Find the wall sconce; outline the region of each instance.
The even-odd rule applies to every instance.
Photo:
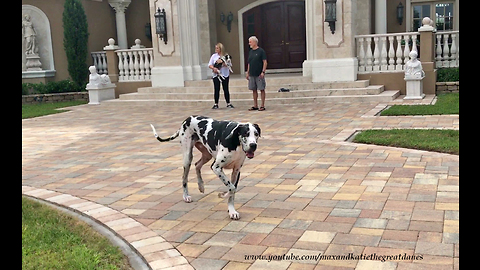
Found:
[[[230,11],[228,15],[227,16],[226,20],[227,20],[226,24],[228,32],[231,32],[231,24],[233,20],[233,15],[231,11]],[[225,14],[222,12],[221,11],[220,17],[220,21],[225,25]]]
[[[166,16],[165,9],[162,9],[158,8],[156,13],[154,14],[156,26],[156,34],[159,35],[160,39],[163,39],[164,43],[167,44],[167,33],[166,20]]]
[[[404,11],[404,7],[402,3],[400,2],[398,6],[397,7],[397,20],[400,25],[402,25],[404,16],[403,15]]]
[[[336,12],[336,4],[337,0],[325,0],[325,22],[328,22],[332,34],[336,33],[335,32]]]

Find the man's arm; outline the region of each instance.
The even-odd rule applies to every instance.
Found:
[[[260,75],[261,78],[264,78],[266,69],[267,67],[267,61],[265,58],[263,61],[262,73]]]

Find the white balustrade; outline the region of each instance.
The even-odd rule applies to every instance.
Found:
[[[132,49],[116,50],[118,58],[119,80],[120,82],[125,81],[151,81],[151,70],[153,67],[153,48],[141,48],[139,49]]]
[[[436,57],[435,56],[436,63],[436,67],[438,68],[459,67],[459,31],[445,31],[443,32],[438,32],[434,35],[436,35],[436,51],[435,49]]]
[[[419,32],[405,32],[403,33],[382,34],[360,35],[355,36],[358,62],[358,73],[399,72],[404,71],[404,65],[409,60],[408,56],[411,51],[418,51],[419,45]],[[459,31],[443,31],[435,33],[435,56],[436,68],[459,67]]]
[[[106,53],[105,51],[100,51],[98,52],[91,52],[91,56],[93,60],[94,65],[96,68],[98,74],[108,74],[107,62]]]
[[[404,33],[381,34],[361,35],[355,36],[358,53],[357,51],[357,57],[359,61],[358,72],[360,73],[383,72],[397,72],[404,71],[404,65],[408,59],[410,51],[418,51],[417,47],[417,43],[419,32],[406,32]]]

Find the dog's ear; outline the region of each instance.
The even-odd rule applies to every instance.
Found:
[[[259,124],[254,123],[253,126],[257,129],[259,136],[260,138],[261,136],[261,130],[259,126],[257,125]]]
[[[238,138],[239,130],[245,125],[240,124],[238,125],[232,129],[232,130],[225,138],[225,140],[229,140],[230,139],[234,136],[237,136]]]

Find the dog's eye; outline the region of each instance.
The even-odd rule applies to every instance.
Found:
[[[257,138],[259,136],[258,132],[254,132],[254,134]]]

